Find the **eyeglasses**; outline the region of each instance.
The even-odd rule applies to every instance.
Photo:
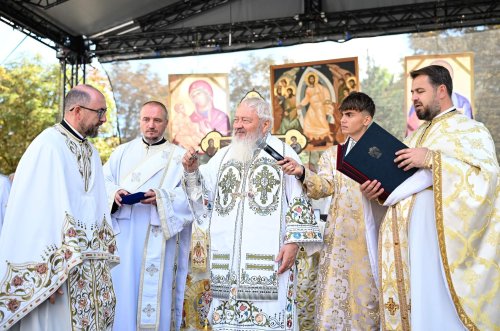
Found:
[[[97,113],[99,121],[103,116],[104,116],[107,110],[107,108],[94,109],[79,105],[78,106],[78,107],[86,109],[90,111],[95,112]],[[74,109],[76,106],[70,110],[70,111]]]

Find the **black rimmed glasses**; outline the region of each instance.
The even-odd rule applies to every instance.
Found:
[[[95,112],[97,113],[99,121],[103,116],[104,116],[107,110],[107,108],[94,109],[79,105],[78,106],[78,107],[86,109],[90,111]]]

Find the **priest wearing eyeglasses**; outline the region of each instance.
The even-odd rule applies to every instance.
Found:
[[[70,330],[110,330],[113,324],[115,307],[115,296],[111,279],[110,269],[118,260],[114,235],[111,227],[101,161],[97,151],[87,138],[96,136],[101,125],[106,122],[106,102],[102,93],[90,85],[78,85],[68,92],[65,98],[64,119],[59,123],[43,131],[29,146],[18,165],[0,238],[0,329],[65,331]]]

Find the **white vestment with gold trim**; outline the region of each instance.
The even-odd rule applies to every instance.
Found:
[[[38,330],[64,331],[73,330],[111,330],[115,311],[115,297],[111,280],[110,267],[118,260],[114,236],[112,232],[100,157],[96,149],[86,140],[79,139],[58,123],[41,133],[29,146],[18,165],[0,238],[0,330],[5,330],[13,326],[13,330],[29,331]],[[59,288],[63,290],[63,296],[56,295],[55,304],[50,304],[47,299]]]
[[[380,229],[379,246],[379,276],[381,284],[381,311],[383,330],[494,330],[500,328],[500,317],[498,313],[500,280],[498,244],[500,219],[499,170],[493,140],[484,125],[453,111],[441,115],[422,125],[406,142],[409,147],[426,147],[433,151],[432,170],[422,169],[395,190],[384,204],[390,206]]]
[[[123,205],[112,216],[122,263],[112,272],[117,298],[116,318],[114,330],[118,331],[139,330],[178,330],[181,324],[184,293],[188,266],[192,218],[183,189],[180,185],[183,171],[181,160],[184,153],[183,149],[168,142],[150,146],[144,143],[141,137],[120,146],[113,153],[104,167],[109,206],[113,204],[115,193],[120,189],[125,189],[131,193],[147,191],[153,189],[157,196],[156,205],[138,203],[133,205]]]

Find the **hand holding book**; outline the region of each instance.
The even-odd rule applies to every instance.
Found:
[[[384,199],[398,186],[418,170],[415,168],[405,171],[395,163],[396,152],[409,148],[377,124],[374,121],[352,149],[346,154],[346,145],[339,145],[337,156],[337,169],[352,179],[362,184],[369,180],[376,180],[381,183],[384,192],[380,197]]]

